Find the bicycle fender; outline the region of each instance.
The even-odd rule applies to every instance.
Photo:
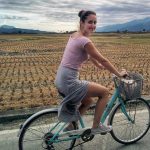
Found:
[[[20,125],[20,129],[18,133],[18,137],[19,137],[22,131],[31,120],[35,117],[41,114],[49,112],[57,112],[58,110],[58,108],[49,108],[51,109],[46,109],[39,111],[36,113],[30,116],[24,123]]]

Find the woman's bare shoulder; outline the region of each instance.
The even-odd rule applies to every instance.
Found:
[[[80,33],[76,32],[73,33],[69,36],[74,39],[81,38],[82,36]]]

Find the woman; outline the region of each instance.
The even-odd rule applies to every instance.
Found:
[[[108,59],[107,59],[98,51],[89,37],[95,31],[97,22],[96,13],[92,11],[87,11],[81,10],[78,15],[80,18],[80,26],[79,30],[71,35],[66,46],[63,56],[62,60],[58,69],[55,84],[59,91],[61,93],[65,96],[60,106],[59,112],[58,116],[61,121],[69,122],[74,121],[78,119],[79,114],[83,115],[92,102],[92,97],[97,97],[99,98],[96,104],[95,114],[94,117],[93,124],[92,128],[93,132],[97,132],[101,133],[104,132],[108,132],[113,128],[110,126],[104,126],[100,121],[103,112],[108,101],[109,92],[107,88],[99,84],[91,82],[78,80],[78,74],[81,66],[89,57],[96,66],[100,68],[104,68],[108,70],[112,73],[119,77],[123,77],[127,74],[125,70],[120,72],[112,65]],[[69,131],[72,127],[71,122],[67,128]],[[80,105],[79,108],[76,106]]]

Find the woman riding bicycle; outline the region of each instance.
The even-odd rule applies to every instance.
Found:
[[[56,75],[55,84],[60,93],[62,93],[64,96],[63,100],[60,106],[58,116],[61,121],[68,122],[74,121],[78,120],[78,114],[83,115],[88,108],[92,103],[92,97],[98,97],[99,99],[97,100],[95,112],[92,129],[96,132],[104,132],[104,131],[108,132],[113,128],[110,126],[105,126],[100,122],[101,116],[104,110],[109,98],[109,90],[105,87],[101,85],[96,83],[83,80],[79,80],[79,73],[81,66],[86,60],[90,59],[98,68],[102,69],[104,68],[119,77],[124,77],[127,73],[125,69],[120,72],[112,65],[110,61],[101,54],[97,49],[93,43],[90,38],[91,33],[95,32],[97,20],[96,13],[92,11],[87,11],[81,10],[78,15],[80,18],[80,27],[78,31],[70,35],[69,39],[67,44],[60,64]],[[67,126],[68,130],[72,128],[71,122],[68,127]],[[77,106],[80,105],[79,108]],[[78,109],[80,113],[77,111]],[[75,106],[77,107],[71,107]]]

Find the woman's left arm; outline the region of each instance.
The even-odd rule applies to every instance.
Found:
[[[90,59],[94,65],[100,69],[104,69],[106,68],[95,59],[91,57],[89,57],[89,61]]]

